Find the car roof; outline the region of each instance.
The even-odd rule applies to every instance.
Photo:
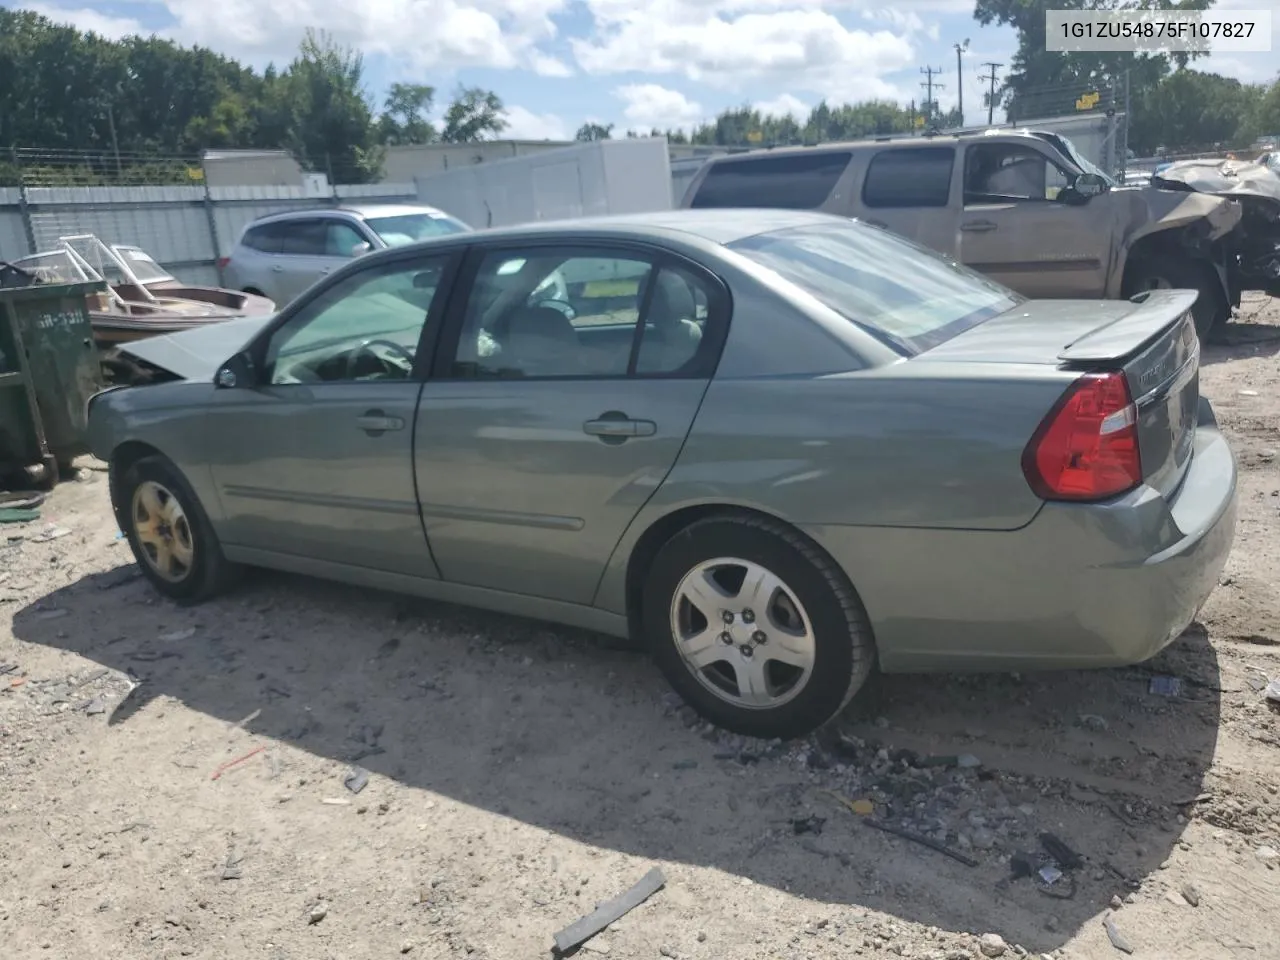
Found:
[[[686,209],[600,216],[538,222],[437,237],[385,251],[379,251],[370,256],[396,255],[415,248],[426,248],[449,244],[552,238],[558,236],[698,241],[724,245],[746,237],[783,229],[850,219],[813,211],[778,209]]]
[[[837,152],[856,152],[889,147],[912,146],[928,146],[936,144],[976,141],[988,141],[995,137],[1042,141],[1042,131],[1025,128],[993,128],[978,132],[968,132],[948,134],[892,135],[863,140],[830,142],[807,146],[791,146],[760,149],[708,158],[707,165],[719,165],[758,159],[768,156]]]
[[[437,208],[422,204],[388,203],[344,203],[339,205],[278,211],[255,218],[250,225],[258,225],[266,223],[311,218],[337,213],[351,215],[365,219],[375,217],[426,214],[438,216],[447,216],[445,212]]]

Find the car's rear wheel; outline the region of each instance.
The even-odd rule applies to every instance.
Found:
[[[1127,298],[1148,290],[1161,289],[1197,289],[1199,296],[1192,309],[1196,330],[1202,343],[1207,343],[1229,319],[1230,308],[1214,268],[1206,262],[1178,256],[1163,256],[1158,259],[1141,260],[1132,264],[1127,272],[1123,295]]]
[[[176,468],[166,458],[155,456],[140,459],[125,469],[115,485],[115,504],[117,516],[141,571],[158,591],[173,600],[188,603],[198,602],[220,593],[234,580],[238,568],[226,560],[209,520],[194,493]]]
[[[726,730],[762,738],[792,738],[810,733],[836,716],[864,684],[876,660],[872,632],[861,604],[843,572],[811,542],[780,522],[751,515],[721,515],[697,521],[670,539],[658,552],[648,574],[641,606],[644,630],[651,652],[670,683],[700,715]]]

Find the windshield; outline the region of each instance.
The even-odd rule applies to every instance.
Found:
[[[396,247],[444,235],[467,232],[471,229],[459,220],[444,214],[415,213],[390,216],[367,218],[366,222],[389,247]]]
[[[113,250],[123,259],[130,270],[140,282],[144,284],[159,281],[166,281],[175,279],[147,253],[138,247],[121,245],[116,245]]]
[[[913,356],[1023,302],[1023,297],[967,268],[892,233],[851,220],[778,230],[733,241],[728,246],[812,295],[832,310]]]

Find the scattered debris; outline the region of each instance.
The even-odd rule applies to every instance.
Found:
[[[352,767],[345,776],[343,782],[345,787],[354,794],[358,794],[364,789],[368,782],[369,778],[369,773],[361,767]]]
[[[555,953],[562,955],[582,945],[660,890],[665,884],[665,878],[660,868],[655,867],[624,893],[599,905],[594,911],[554,935]]]
[[[1264,695],[1267,700],[1271,702],[1280,703],[1280,680],[1272,680],[1266,686],[1264,690]]]
[[[792,819],[790,823],[794,833],[798,835],[810,833],[817,834],[821,834],[823,826],[826,822],[825,818],[813,816]]]
[[[414,949],[415,945],[413,941],[405,940],[400,946],[398,951],[402,954],[406,954],[410,952]]]
[[[88,673],[73,684],[74,688],[83,687],[105,676],[110,672],[108,668],[104,667],[98,667]]]
[[[5,508],[0,508],[0,524],[24,523],[38,520],[41,512],[37,509]]]
[[[38,543],[48,542],[71,534],[73,531],[64,527],[59,527],[51,524],[41,533],[31,538],[29,542]]]
[[[328,904],[321,900],[311,908],[308,914],[308,924],[313,925],[318,923],[324,919],[327,915],[328,909]]]
[[[142,573],[137,564],[127,564],[108,572],[100,578],[97,585],[99,590],[105,591],[117,588],[141,578]]]
[[[979,861],[930,838],[906,829],[898,827],[866,816],[863,820],[867,825],[884,832],[892,834],[930,848],[970,867],[975,867],[979,866]]]
[[[956,757],[956,765],[963,769],[971,769],[981,766],[981,762],[979,758],[971,754],[962,754]]]
[[[1185,883],[1180,887],[1180,892],[1184,900],[1192,907],[1199,907],[1201,899],[1198,889],[1191,883]]]
[[[1042,845],[1064,871],[1075,870],[1082,866],[1084,862],[1082,857],[1069,848],[1066,844],[1053,834],[1045,832],[1038,835]]]
[[[68,615],[70,611],[64,608],[52,608],[39,611],[35,614],[37,619],[46,621],[50,620],[59,619]]]
[[[1061,880],[1064,875],[1062,870],[1052,865],[1046,865],[1038,871],[1039,876],[1044,883],[1051,886]]]
[[[1153,676],[1150,680],[1148,690],[1149,694],[1171,698],[1177,698],[1182,696],[1182,682],[1181,678],[1170,676]]]
[[[351,805],[351,801],[344,798],[322,798],[320,802],[326,805]]]
[[[857,816],[865,817],[874,814],[874,804],[869,800],[865,799],[853,800],[829,790],[823,790],[822,793],[830,797]]]
[[[265,751],[267,746],[263,745],[258,747],[239,757],[221,764],[211,775],[211,780],[218,780],[224,772]]]
[[[85,713],[90,716],[102,714],[106,711],[106,704],[104,698],[100,697],[95,697],[85,706]]]
[[[15,663],[4,663],[0,665],[0,676],[4,676],[17,670],[19,665]]]
[[[1255,848],[1255,858],[1261,862],[1271,865],[1280,860],[1280,852],[1273,847],[1268,845],[1263,845]]]
[[[1109,723],[1104,717],[1094,714],[1079,714],[1078,719],[1079,725],[1098,731],[1107,731],[1109,728]]]
[[[229,730],[242,729],[262,714],[260,708],[253,711],[245,717],[240,720],[229,725]]]
[[[11,680],[10,685],[10,689],[19,687],[27,683],[27,677],[16,677]]]
[[[189,628],[176,629],[159,635],[158,640],[166,642],[177,642],[189,639],[195,635],[196,631],[196,627],[187,627]]]
[[[243,859],[242,855],[238,857],[234,848],[229,850],[226,858],[221,876],[221,879],[225,881],[242,879],[242,871],[240,865]]]
[[[1108,917],[1103,920],[1104,927],[1112,945],[1118,950],[1126,954],[1132,954],[1134,949],[1119,931],[1111,918]]]

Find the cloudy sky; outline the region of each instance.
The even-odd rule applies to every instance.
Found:
[[[1016,41],[1010,30],[980,27],[972,17],[973,0],[452,0],[56,0],[16,4],[5,0],[4,6],[33,8],[51,18],[110,36],[157,33],[185,44],[201,44],[259,67],[289,61],[306,27],[319,27],[365,52],[369,90],[380,101],[387,85],[398,80],[428,83],[446,92],[460,82],[495,90],[509,107],[509,137],[568,138],[584,120],[617,124],[617,129],[688,126],[731,106],[750,103],[770,111],[802,114],[824,97],[833,102],[884,97],[902,102],[923,97],[921,67],[944,68],[938,100],[944,109],[954,105],[957,85],[954,43],[970,39],[963,69],[966,107],[971,116],[980,107],[979,78],[984,60],[1008,63]],[[1203,67],[1250,81],[1272,80],[1280,63],[1280,13],[1276,13],[1272,53],[1214,55]],[[1278,0],[1218,0],[1217,9],[1273,8]]]

